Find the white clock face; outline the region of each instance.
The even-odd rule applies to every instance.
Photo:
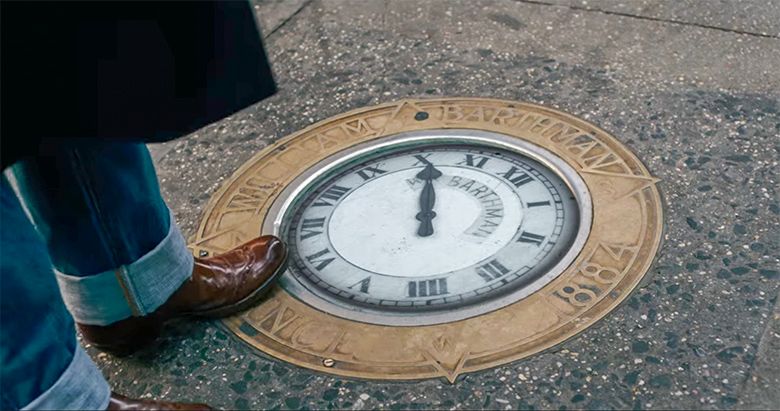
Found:
[[[581,226],[578,201],[565,181],[552,169],[518,152],[476,144],[446,144],[438,143],[383,151],[334,170],[314,184],[291,211],[282,230],[291,249],[289,274],[306,289],[320,298],[355,311],[384,312],[391,316],[450,310],[480,304],[528,285],[546,274],[569,250]]]

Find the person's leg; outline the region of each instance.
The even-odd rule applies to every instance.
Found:
[[[56,282],[46,246],[30,222],[5,177],[0,174],[0,364],[0,391],[2,398],[1,409],[105,409],[109,403],[110,389],[99,370],[77,343],[73,320],[63,304]]]
[[[156,175],[147,149],[143,144],[96,142],[81,146],[45,147],[38,157],[22,161],[11,168],[21,198],[48,247],[65,303],[79,324],[104,326],[134,316],[144,316],[153,312],[169,298],[192,274],[193,259],[160,194]]]
[[[16,181],[18,194],[46,242],[65,304],[85,339],[100,348],[125,355],[157,337],[165,320],[185,315],[226,316],[247,308],[258,301],[271,287],[276,277],[284,271],[287,250],[279,238],[264,235],[223,254],[205,259],[193,258],[160,193],[156,175],[148,150],[144,144],[108,142],[94,142],[76,147],[43,147],[38,157],[22,161],[8,169]]]

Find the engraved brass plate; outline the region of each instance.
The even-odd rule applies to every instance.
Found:
[[[382,379],[413,379],[443,377],[452,382],[461,374],[498,366],[543,351],[577,334],[606,315],[628,296],[646,273],[660,245],[662,230],[662,206],[655,179],[632,153],[615,138],[595,126],[573,116],[534,104],[477,98],[407,100],[359,109],[321,121],[264,149],[242,166],[211,200],[190,247],[195,255],[222,253],[259,235],[272,205],[293,180],[325,158],[354,146],[399,133],[438,129],[470,129],[500,133],[547,149],[573,168],[586,185],[592,200],[592,225],[579,255],[560,275],[529,296],[491,312],[458,321],[423,326],[392,326],[353,321],[317,310],[277,287],[263,303],[224,322],[243,341],[270,355],[299,366],[343,376]]]

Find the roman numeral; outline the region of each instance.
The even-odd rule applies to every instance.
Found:
[[[334,185],[326,190],[320,197],[319,201],[313,203],[312,206],[331,206],[334,204],[329,201],[337,201],[351,189],[351,188],[342,187],[337,185]]]
[[[531,202],[527,203],[527,207],[529,208],[543,206],[550,206],[550,202],[548,201],[542,201],[540,202]]]
[[[499,173],[499,175],[502,175],[508,180],[517,188],[534,180],[526,173],[519,170],[515,167],[511,167],[507,172],[503,173]],[[521,171],[518,173],[516,172]],[[517,175],[514,174],[517,173]]]
[[[380,174],[382,174],[386,172],[386,170],[382,170],[377,167],[367,167],[357,172],[358,175],[365,180],[368,180]]]
[[[436,296],[446,294],[448,294],[447,285],[447,278],[441,278],[437,279],[408,282],[408,297],[421,297]]]
[[[458,163],[459,165],[464,164],[471,167],[482,168],[489,159],[488,157],[480,156],[475,156],[471,154],[466,154],[465,160]]]
[[[368,294],[368,292],[370,284],[371,277],[370,276],[363,279],[348,287],[350,289],[351,289],[359,285],[360,285],[360,287],[359,291],[362,293]]]
[[[301,231],[300,238],[303,240],[310,238],[314,236],[322,234],[322,231],[316,231],[319,229],[323,229],[325,221],[325,217],[321,217],[323,218],[304,219],[301,225]]]
[[[326,248],[312,255],[305,257],[312,265],[315,265],[315,268],[320,271],[324,269],[328,265],[333,262],[335,258],[330,258],[324,257],[330,253],[330,249]]]
[[[518,242],[534,243],[536,246],[540,246],[546,237],[540,235],[523,231],[517,241]]]
[[[426,159],[432,155],[432,153],[429,153],[427,154],[414,155],[414,156],[417,160],[413,165],[413,166],[424,165],[432,164],[431,162]]]
[[[487,282],[489,282],[499,278],[505,275],[510,272],[510,270],[494,259],[486,264],[477,267],[476,270],[477,274],[481,277]]]

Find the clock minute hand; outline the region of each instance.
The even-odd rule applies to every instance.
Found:
[[[432,210],[435,204],[435,191],[431,180],[441,177],[442,173],[429,163],[423,170],[416,175],[417,178],[426,181],[421,193],[420,200],[420,212],[416,214],[416,219],[420,221],[420,225],[417,232],[419,236],[424,237],[431,236],[434,232],[432,223],[432,219],[436,217],[436,213]]]

